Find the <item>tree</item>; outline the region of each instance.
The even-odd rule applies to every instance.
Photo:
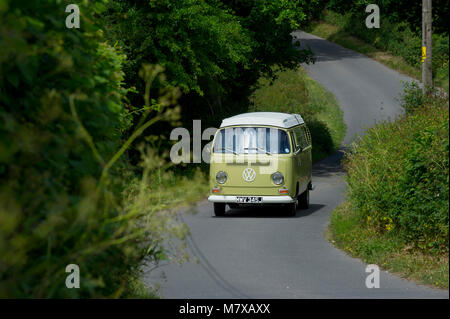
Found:
[[[210,0],[204,1],[188,0],[172,1],[168,0],[152,1],[120,0],[110,4],[107,19],[109,38],[118,40],[129,58],[126,67],[126,80],[129,85],[138,85],[135,80],[138,66],[144,62],[163,64],[166,71],[168,84],[182,88],[184,95],[180,100],[186,126],[194,118],[206,119],[206,113],[211,120],[209,124],[217,125],[221,117],[246,110],[250,93],[259,76],[273,76],[273,67],[291,68],[302,62],[310,62],[312,55],[310,51],[293,49],[291,31],[308,21],[307,13],[311,11],[304,1],[257,1],[239,2]]]

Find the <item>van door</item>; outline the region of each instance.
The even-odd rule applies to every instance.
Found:
[[[311,165],[311,146],[307,134],[307,130],[305,125],[301,125],[294,128],[294,134],[296,138],[296,144],[297,150],[295,155],[298,159],[297,160],[298,164],[299,184],[299,194],[306,190],[308,183],[310,179]]]
[[[303,170],[302,163],[302,147],[300,131],[298,130],[299,126],[297,126],[292,130],[294,149],[293,156],[293,160],[294,164],[293,165],[295,169],[293,171],[296,177],[299,186],[297,195],[301,193],[302,192],[303,176],[304,175],[302,171]]]
[[[302,158],[303,166],[305,173],[304,172],[306,179],[306,188],[311,180],[312,176],[312,148],[311,135],[309,130],[306,125],[302,125],[302,129],[304,137],[305,145],[305,146],[302,151]]]

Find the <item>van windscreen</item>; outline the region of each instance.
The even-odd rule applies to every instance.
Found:
[[[290,148],[289,137],[286,131],[274,128],[260,127],[232,127],[222,129],[217,132],[213,149],[214,153],[254,154],[263,154],[267,153],[272,154],[290,154]]]

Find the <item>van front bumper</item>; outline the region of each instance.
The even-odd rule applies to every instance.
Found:
[[[296,201],[296,200],[289,196],[259,196],[255,195],[251,196],[240,196],[220,195],[211,195],[208,197],[208,201],[218,203],[237,203],[237,197],[262,197],[262,202],[256,204],[281,204],[292,203]]]

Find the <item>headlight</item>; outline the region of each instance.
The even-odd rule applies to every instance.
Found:
[[[226,182],[227,178],[227,174],[225,172],[221,171],[219,171],[216,175],[216,181],[220,184],[224,184]]]
[[[277,185],[279,185],[283,184],[284,180],[284,176],[279,172],[275,172],[277,173],[272,174],[272,178],[273,182]]]

